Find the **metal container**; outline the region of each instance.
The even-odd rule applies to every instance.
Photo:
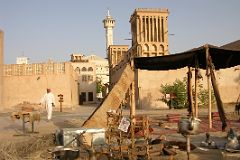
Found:
[[[58,146],[52,151],[53,157],[54,159],[59,160],[74,160],[78,158],[79,156],[79,149],[69,148],[63,148],[63,146]]]
[[[184,135],[193,135],[198,134],[199,127],[200,121],[200,119],[194,118],[184,118],[180,119],[180,120],[178,124],[178,130],[179,128],[178,132]]]
[[[76,137],[76,136],[84,132],[85,132],[83,135],[85,141],[88,141],[83,143],[87,143],[88,146],[97,145],[105,144],[105,129],[99,128],[63,128],[62,130],[61,128],[61,133],[59,134],[63,135],[59,137],[62,137],[62,141],[64,146],[70,143],[67,147],[77,147],[80,145],[78,141],[78,140],[71,141]]]

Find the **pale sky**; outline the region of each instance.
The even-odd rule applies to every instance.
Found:
[[[170,12],[168,20],[169,33],[174,35],[169,35],[169,47],[171,54],[185,51],[208,43],[219,46],[240,39],[240,0],[0,0],[0,29],[4,31],[4,61],[8,64],[16,63],[16,57],[25,56],[30,58],[30,63],[36,63],[45,62],[49,59],[60,62],[69,61],[71,53],[81,53],[85,55],[95,54],[104,58],[106,57],[105,48],[105,32],[102,21],[106,16],[109,7],[111,16],[115,19],[116,25],[113,32],[114,36],[114,44],[118,45],[123,44],[130,44],[131,41],[125,40],[131,38],[129,19],[135,8],[168,8]]]

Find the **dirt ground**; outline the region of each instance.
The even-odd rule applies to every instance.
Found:
[[[46,113],[44,112],[41,113],[41,122],[35,122],[35,133],[28,134],[22,135],[22,124],[21,120],[12,121],[10,117],[12,111],[4,112],[0,113],[0,142],[1,140],[0,149],[0,159],[10,159],[14,160],[27,159],[33,159],[40,160],[47,159],[47,150],[54,147],[52,135],[57,129],[62,128],[80,128],[82,124],[89,116],[95,109],[97,105],[88,105],[83,106],[77,106],[70,109],[64,109],[63,112],[59,112],[59,108],[55,108],[53,115],[53,121],[49,122],[46,121]],[[225,153],[225,151],[220,149],[207,149],[200,147],[200,143],[205,140],[205,133],[200,133],[200,134],[191,136],[191,143],[198,147],[190,152],[190,160],[217,160],[222,158],[223,153],[230,155],[230,153]],[[186,115],[187,113],[186,109],[176,110],[178,109],[168,110],[152,109],[150,110],[137,110],[137,114],[145,114],[152,118],[157,119],[166,119],[166,115],[171,114],[179,114],[182,116]],[[177,128],[177,123],[165,123],[165,129],[163,132],[159,132],[159,136],[165,135],[168,141],[180,141],[184,142],[187,140],[182,135],[176,132]],[[215,141],[218,146],[223,146],[226,142],[227,129],[225,132],[218,131],[210,132],[211,138]],[[234,105],[225,105],[225,110],[229,118],[238,120],[240,118],[233,113],[234,109]],[[187,159],[187,153],[184,151],[177,150],[177,154],[173,159],[179,160],[183,160]],[[199,108],[199,116],[203,117],[207,115],[207,108]],[[239,128],[240,122],[234,128],[239,134]],[[130,110],[124,109],[124,115],[128,115]],[[240,159],[240,154],[236,153],[233,155],[236,156]],[[28,130],[30,130],[30,126],[28,123],[26,126]],[[217,111],[216,107],[213,107],[213,112]]]

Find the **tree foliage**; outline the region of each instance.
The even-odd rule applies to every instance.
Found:
[[[182,81],[178,79],[177,79],[172,83],[174,84],[167,84],[163,85],[162,83],[160,91],[165,95],[167,94],[171,94],[176,95],[176,98],[171,99],[171,101],[168,101],[165,99],[162,100],[167,103],[170,107],[170,105],[175,108],[183,108],[185,107],[187,102],[186,87],[186,83],[187,81],[185,77]]]
[[[96,92],[99,93],[103,92],[103,88],[102,81],[101,80],[97,80],[96,83]]]
[[[160,90],[161,93],[165,95],[168,94],[172,94],[176,95],[176,98],[171,99],[171,101],[166,100],[168,99],[163,98],[165,99],[161,99],[170,106],[170,105],[175,108],[183,108],[187,107],[188,103],[187,94],[187,79],[186,77],[181,80],[177,79],[172,83],[174,84],[162,84]],[[198,105],[201,106],[206,106],[208,103],[208,93],[207,89],[203,88],[203,85],[201,84],[198,85],[199,90],[198,97]],[[211,95],[211,99],[213,104],[215,102],[215,98],[213,90],[212,90]],[[192,88],[193,95],[195,94],[194,85]],[[194,99],[194,96],[193,97]]]

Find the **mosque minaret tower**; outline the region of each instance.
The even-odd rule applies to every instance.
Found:
[[[107,58],[109,58],[108,53],[108,47],[111,45],[113,45],[113,29],[115,25],[115,21],[110,15],[110,14],[109,10],[108,10],[106,18],[104,20],[103,19],[104,27],[106,30],[106,50]]]

